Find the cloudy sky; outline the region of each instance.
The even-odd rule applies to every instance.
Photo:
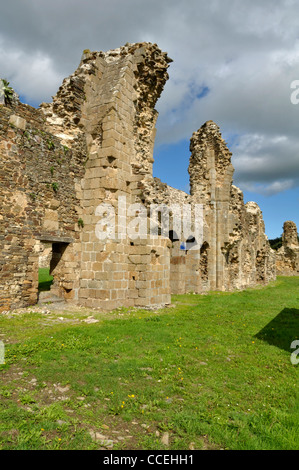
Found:
[[[24,101],[34,106],[44,101],[49,102],[64,78],[72,73],[78,66],[83,49],[109,50],[131,42],[147,41],[156,43],[174,60],[169,69],[170,78],[157,105],[158,113],[154,174],[163,181],[180,189],[188,190],[189,141],[192,134],[206,121],[212,119],[220,126],[222,134],[233,153],[233,163],[235,168],[234,183],[244,191],[244,199],[257,201],[263,212],[268,238],[280,236],[284,220],[294,220],[299,228],[299,103],[299,33],[299,0],[104,0],[13,0],[2,3],[0,18],[0,77],[8,79]]]

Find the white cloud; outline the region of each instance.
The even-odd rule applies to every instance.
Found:
[[[232,161],[235,168],[235,180],[241,189],[269,196],[299,186],[299,138],[285,135],[248,134],[237,137],[231,148],[233,152],[233,156]]]
[[[41,102],[45,96],[50,97],[56,93],[64,77],[56,71],[52,58],[38,51],[32,53],[6,45],[4,40],[0,37],[0,65],[1,63],[0,73],[1,77],[6,78],[10,81],[13,88],[27,100],[37,104]]]
[[[243,182],[242,185],[242,190],[246,190],[250,192],[257,193],[266,196],[272,196],[279,193],[293,188],[296,184],[297,183],[293,180],[287,180],[283,181],[275,181],[270,184],[262,184],[250,182],[249,183]]]

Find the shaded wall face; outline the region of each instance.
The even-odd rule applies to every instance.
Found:
[[[189,169],[191,188],[191,195],[180,192],[163,184],[156,179],[145,188],[148,194],[148,199],[160,203],[172,204],[176,201],[182,208],[184,203],[193,204],[202,204],[204,213],[203,228],[203,238],[199,247],[199,253],[195,251],[183,251],[179,250],[180,242],[172,242],[171,257],[170,280],[172,293],[199,292],[204,292],[208,290],[234,290],[254,286],[258,283],[265,284],[276,277],[274,256],[264,232],[264,225],[261,211],[255,203],[244,204],[243,193],[232,184],[233,168],[230,161],[231,155],[220,135],[219,128],[214,123],[209,122],[193,135],[190,146],[191,152]]]
[[[180,250],[180,241],[173,241],[172,245],[170,257],[170,283],[171,293],[176,294],[184,294],[186,291],[186,254],[185,250]]]

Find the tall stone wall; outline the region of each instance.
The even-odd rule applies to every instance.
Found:
[[[79,301],[85,305],[94,307],[100,305],[104,308],[110,309],[119,306],[161,304],[170,303],[169,281],[166,274],[169,270],[169,251],[166,240],[131,240],[125,235],[124,225],[129,222],[119,207],[119,197],[125,198],[127,206],[140,201],[139,183],[144,173],[152,171],[152,157],[156,117],[155,104],[168,77],[167,70],[169,61],[166,55],[155,45],[136,44],[106,53],[84,53],[79,70],[85,77],[85,100],[83,104],[79,126],[86,138],[89,156],[82,188],[82,197],[83,217],[86,225],[82,238],[82,253]],[[104,243],[97,238],[96,228],[99,218],[95,210],[102,203],[109,203],[113,208],[117,218],[115,226],[115,236]]]
[[[68,301],[95,308],[111,309],[120,306],[143,306],[170,303],[170,293],[203,292],[211,289],[230,290],[267,282],[275,277],[275,261],[265,234],[261,211],[255,203],[244,204],[242,192],[232,184],[233,170],[231,156],[216,124],[209,121],[193,134],[190,145],[191,155],[189,168],[191,193],[187,194],[163,183],[152,175],[153,153],[157,115],[155,105],[168,78],[168,69],[171,59],[154,44],[137,42],[108,52],[84,52],[77,70],[63,82],[51,103],[42,103],[38,110],[15,101],[8,106],[0,105],[1,208],[0,311],[21,306],[34,304],[38,300],[37,277],[40,253],[44,246],[52,247],[50,267],[54,278],[53,293]],[[175,236],[172,215],[167,236],[129,237],[125,228],[134,223],[136,214],[144,211],[149,229],[151,204],[192,205],[203,204],[203,240],[181,239]],[[104,236],[99,224],[108,212],[115,226]],[[191,250],[192,243],[197,244],[197,250]]]
[[[243,194],[240,189],[233,185],[233,174],[234,170],[231,161],[231,154],[221,135],[219,127],[212,121],[207,121],[192,137],[190,145],[191,156],[189,168],[191,195],[204,205],[205,221],[204,242],[209,250],[208,275],[209,283],[208,288],[214,290],[229,290],[240,289],[262,283],[266,283],[275,278],[275,258],[266,236],[262,213],[257,204],[250,202],[244,205]]]

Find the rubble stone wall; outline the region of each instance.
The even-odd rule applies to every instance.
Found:
[[[56,287],[70,289],[74,292],[79,286],[78,270],[80,265],[80,258],[76,249],[80,235],[77,207],[79,202],[76,196],[75,185],[79,183],[84,173],[80,152],[73,152],[62,145],[58,138],[46,131],[44,120],[41,112],[30,107],[20,104],[13,109],[5,106],[0,106],[0,156],[1,160],[0,181],[1,224],[0,229],[1,256],[0,263],[0,311],[36,303],[38,294],[38,271],[40,244],[43,240],[49,242],[64,243],[67,253],[55,273]]]

